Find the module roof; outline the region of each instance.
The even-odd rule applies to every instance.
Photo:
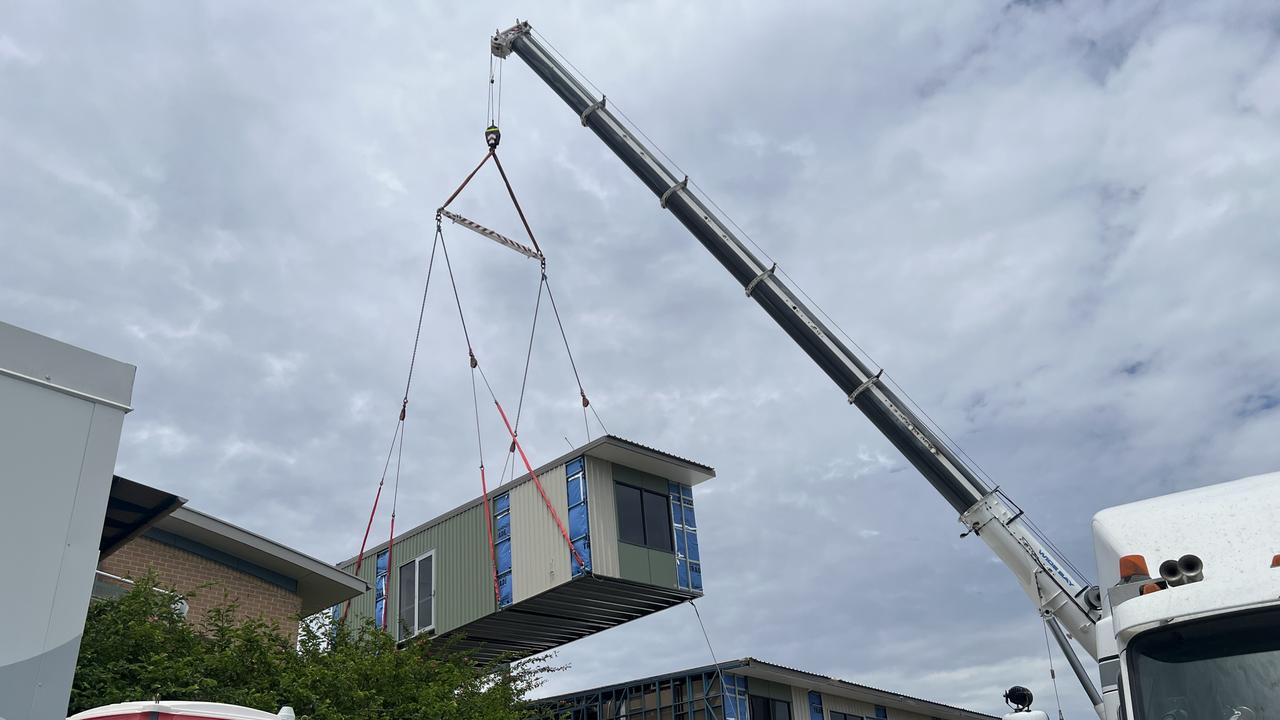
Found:
[[[539,475],[576,457],[588,455],[624,465],[690,485],[696,485],[716,476],[714,468],[661,450],[613,435],[604,435],[569,451],[535,469],[534,474]],[[484,497],[477,497],[397,535],[396,540],[416,533],[445,521],[482,503]],[[490,498],[509,492],[513,488],[530,480],[532,476],[527,473],[489,491]],[[365,557],[373,555],[387,547],[388,543],[385,541],[364,551]],[[359,556],[353,556],[336,564],[340,567],[355,563]]]

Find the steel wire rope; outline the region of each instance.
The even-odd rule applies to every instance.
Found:
[[[506,474],[509,465],[513,473],[511,479],[514,479],[514,472],[515,466],[513,461],[514,459],[514,451],[512,450],[507,453],[504,459],[504,464],[500,473],[499,485],[505,484],[507,481]]]
[[[1057,706],[1059,720],[1064,720],[1058,687],[1056,680],[1056,671],[1054,667],[1053,655],[1049,640],[1047,623],[1050,618],[1042,618],[1042,628],[1044,635],[1049,664],[1050,676]]]
[[[494,56],[490,53],[489,62],[488,93],[488,100],[486,113],[486,117],[488,126],[495,126],[494,111],[494,64],[495,60]]]
[[[591,434],[587,414],[590,403],[585,393],[558,309],[546,271],[546,259],[516,196],[514,190],[496,153],[491,149],[487,157],[492,157],[505,187],[531,243],[541,258],[542,277],[540,287],[545,285],[567,353],[569,357],[582,402],[586,439],[589,443]],[[597,411],[591,409],[605,434],[608,432]]]
[[[401,431],[402,423],[397,419],[380,480],[377,487],[369,518],[362,541],[360,551],[356,558],[353,574],[358,576],[362,566],[365,552],[367,548],[367,542],[388,471],[391,458],[396,446],[396,441]],[[353,600],[349,599],[345,602],[341,620],[345,620]]]
[[[694,600],[690,598],[689,603],[694,611],[716,670],[715,675],[719,680],[721,685],[721,697],[725,698],[724,687],[724,678],[719,661],[713,647],[704,623]],[[708,702],[707,709],[712,715],[712,720],[715,720],[715,714]]]
[[[688,185],[699,199],[709,203],[744,238],[771,263],[777,266],[777,272],[789,281],[798,293],[848,342],[863,355],[870,364],[879,368],[884,367],[841,326],[768,251],[748,233],[694,180],[689,180]],[[947,448],[970,463],[974,470],[994,488],[992,492],[1000,492],[999,485],[985,468],[929,414],[889,372],[885,371],[883,377],[924,420],[926,426],[936,434]],[[610,100],[610,109],[618,115],[630,131],[645,139],[678,173],[688,177],[688,173],[631,119],[615,100]],[[1087,578],[1061,551],[1058,546],[1023,512],[1024,521],[1037,538],[1057,554],[1059,559],[1083,581]],[[603,97],[604,93],[543,34],[534,30],[535,35],[576,74],[577,78]]]
[[[1087,583],[1090,581],[1090,577],[1081,572],[1058,547],[1039,527],[1029,516],[1023,513],[1022,517],[1037,539],[1046,544],[1058,557],[1057,559],[1064,564],[1075,574],[1077,578]]]
[[[460,298],[447,247],[447,243],[441,234],[441,246],[465,338],[468,348],[469,362],[472,368],[478,372],[514,442],[519,450],[533,481],[539,492],[548,511],[569,548],[571,554],[584,569],[588,567],[574,546],[559,516],[552,504],[514,434],[508,419],[484,370],[477,360],[470,339]],[[487,505],[487,492],[484,498]],[[550,289],[548,285],[548,293],[550,297]]]
[[[874,366],[883,367],[827,313],[823,307],[806,292],[801,284],[782,267],[765,248],[756,241],[695,181],[690,179],[689,186],[697,191],[697,195],[713,207],[758,251],[771,263],[778,266],[777,272],[789,280],[798,292],[851,344]],[[988,472],[975,460],[899,385],[889,375],[887,370],[884,375],[903,395],[914,409],[922,415],[931,429],[939,434],[949,449],[968,460],[981,475],[993,485],[997,485]],[[624,122],[629,130],[644,138],[676,171],[687,177],[688,173],[673,159],[627,115],[624,109],[614,100],[610,100],[610,107]],[[544,43],[570,68],[577,74],[579,79],[603,97],[603,91],[596,85],[541,33],[533,30],[538,39]]]
[[[514,429],[518,429],[519,411],[522,406],[527,380],[528,364],[532,349],[532,332],[536,330],[537,312],[537,303],[540,303],[541,291],[544,284],[555,312],[558,325],[574,372],[576,384],[579,388],[583,406],[584,424],[587,440],[590,440],[590,428],[586,410],[590,405],[584,390],[567,338],[546,274],[546,260],[502,165],[495,151],[491,148],[479,164],[468,175],[440,208],[447,207],[469,183],[484,164],[490,159],[494,161],[509,197],[512,201],[523,226],[541,261],[541,276],[529,349],[526,361],[525,373],[522,382],[520,407],[517,414],[517,423]],[[472,355],[472,362],[475,362],[474,355],[457,291],[455,282],[453,288],[469,351]],[[451,283],[453,279],[447,248],[440,233],[441,217],[437,211],[437,231],[443,248],[447,264],[450,268]],[[504,480],[507,464],[511,463],[513,479],[515,468],[511,450],[504,462],[503,472],[500,476],[500,484]],[[597,410],[592,406],[591,411],[604,432],[609,433]]]
[[[498,74],[497,89],[496,110],[494,122],[495,127],[501,123],[502,96],[502,84],[503,70],[505,63],[503,59],[499,57],[498,62]],[[494,57],[491,53],[490,58]]]
[[[479,454],[482,489],[482,497],[486,510],[486,523],[495,588],[495,601],[500,604],[500,597],[498,587],[496,557],[494,550],[492,527],[492,513],[489,507],[487,487],[485,480],[485,468],[477,398],[474,379],[478,369],[496,405],[497,399],[475,355],[469,334],[446,242],[443,236],[440,217],[437,215],[437,227],[442,253],[444,257],[460,321],[468,351],[468,362],[471,369],[471,381],[473,393],[473,406],[475,413],[476,436]]]
[[[399,482],[402,463],[405,434],[404,430],[405,422],[402,418],[400,422],[400,438],[398,446],[395,474],[394,478],[392,500],[387,550],[387,571],[384,589],[384,597],[383,612],[381,620],[384,628],[389,628],[388,615],[389,611],[390,579],[391,570],[393,566],[393,551],[395,535],[395,524]]]
[[[999,492],[999,485],[980,463],[933,418],[886,369],[882,376],[896,391],[902,395],[915,412],[924,418],[929,429],[936,433],[949,449],[969,462],[978,473],[992,485],[994,491]],[[827,311],[804,290],[803,286],[779,264],[776,271],[785,277],[814,309],[829,323],[874,366],[884,368],[857,341],[853,339]],[[727,219],[730,224],[773,264],[778,265],[771,255],[761,246],[695,182],[690,181],[702,197]],[[1024,520],[1041,542],[1049,546],[1070,569],[1081,579],[1088,578],[1059,549],[1053,542],[1027,515],[1023,514]]]
[[[532,353],[539,313],[540,304],[543,288],[546,282],[546,273],[542,270],[540,277],[533,315],[521,385],[513,429],[517,437],[521,418],[523,403],[525,396]],[[506,461],[504,459],[503,475],[500,475],[500,485],[503,481],[508,461],[514,459],[515,443],[513,439],[508,452]],[[514,472],[514,463],[511,463],[512,468]]]
[[[408,401],[425,312],[425,305],[429,290],[437,244],[441,238],[439,225],[437,225],[437,234],[433,240],[433,245],[428,264],[420,308],[406,381],[406,385],[399,416],[395,426],[369,518],[355,565],[354,572],[358,574],[362,566],[369,536],[392,456],[396,449],[398,437],[401,456],[403,449],[403,431]],[[398,488],[400,464],[398,459],[393,493],[391,523],[393,532]],[[352,601],[348,600],[344,606],[343,617],[344,619]]]
[[[476,366],[472,365],[469,375],[473,399],[473,416],[474,416],[483,499],[486,516],[486,528],[495,599],[495,605],[501,608],[501,596],[498,579],[497,552],[492,526],[493,522],[493,513],[489,502],[487,486],[485,479],[485,467],[477,389],[475,381]]]
[[[549,280],[544,271],[544,280],[547,290],[547,294],[552,307],[573,372],[579,389],[582,402],[585,428],[588,442],[590,441],[590,430],[587,418],[587,411],[591,404],[583,388],[581,380],[559,312]],[[605,434],[609,434],[597,411],[592,407],[592,411]]]
[[[835,320],[773,256],[746,231],[695,180],[690,180],[688,185],[695,190],[698,197],[712,206],[727,220],[732,227],[771,263],[777,267],[777,272],[788,280],[798,293],[847,341],[862,354],[871,365],[880,368],[884,367]],[[947,448],[963,458],[998,491],[999,487],[992,475],[955,440],[886,369],[883,374],[884,379],[903,396],[912,409],[924,418],[926,426],[937,434]],[[623,120],[629,129],[642,137],[680,173],[687,177],[688,173],[674,160],[628,116],[623,108],[614,101],[611,107]],[[1024,514],[1025,521],[1038,538],[1052,549],[1067,566],[1081,579],[1087,578],[1059,549],[1056,545],[1030,518]],[[580,79],[602,94],[601,90],[592,82],[539,33],[539,37],[568,65],[580,75]]]
[[[407,375],[405,391],[399,416],[398,428],[399,440],[393,487],[387,555],[387,572],[388,586],[384,588],[384,599],[389,592],[389,581],[393,558],[394,533],[398,498],[398,490],[402,466],[405,435],[405,426],[409,396],[416,359],[416,355],[420,344],[421,332],[432,273],[436,248],[442,238],[441,228],[438,222],[428,265]],[[388,626],[388,602],[384,602],[382,622],[384,628]]]
[[[693,179],[690,179],[689,186],[695,191],[700,200],[706,201],[725,219],[731,224],[733,228],[753,246],[755,250],[760,252],[769,262],[777,266],[777,272],[787,278],[804,299],[818,311],[828,323],[831,323],[841,335],[865,357],[866,357],[869,364],[883,368],[870,353],[845,331],[836,320],[823,309],[822,305],[805,291],[803,286],[791,274],[786,272],[786,270],[769,252],[747,232],[736,221],[733,217],[716,202],[710,194]],[[676,160],[671,158],[658,142],[653,140],[647,133],[636,124],[617,101],[612,101],[609,107],[618,114],[626,125],[628,130],[644,138],[654,150],[657,150],[659,155],[676,169],[677,173],[684,174],[685,177],[689,177],[689,173],[686,172]],[[923,407],[920,407],[896,381],[891,378],[890,379],[894,386],[901,391],[911,405],[923,415],[938,433],[945,437],[951,450],[960,454],[970,461],[986,479],[994,485],[995,482],[987,472],[962,449],[946,432],[925,413]],[[569,67],[572,68],[582,82],[591,87],[596,93],[603,96],[604,92],[574,64],[549,41],[547,37],[535,31],[539,38]],[[888,372],[884,373],[888,378]]]
[[[479,462],[479,468],[483,471],[485,466],[482,439],[478,406],[478,398],[475,380],[475,368],[472,368],[470,373],[472,394],[473,394],[473,405],[476,434]]]
[[[436,250],[443,237],[439,223],[437,223],[437,230],[430,255],[424,286],[407,375],[404,397],[402,404],[401,421],[403,421],[408,399],[416,361],[416,356],[420,343],[421,331],[425,313],[425,305],[427,298],[433,269]]]

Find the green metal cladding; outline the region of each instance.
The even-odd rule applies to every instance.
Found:
[[[510,496],[510,545],[515,602],[499,611],[495,597],[485,505],[479,498],[397,537],[391,547],[385,614],[393,631],[399,616],[399,581],[402,566],[432,552],[434,625],[433,634],[469,633],[467,626],[497,613],[519,611],[522,601],[542,597],[571,582],[597,582],[588,577],[574,578],[568,547],[529,476],[495,487],[489,499],[505,494]],[[619,541],[614,489],[619,482],[666,495],[672,482],[690,486],[715,476],[711,468],[607,435],[538,469],[537,476],[561,521],[568,528],[569,499],[566,489],[566,468],[584,467],[590,519],[589,537],[591,573],[601,578],[609,577],[663,589],[662,600],[652,604],[655,610],[701,593],[677,587],[676,554]],[[375,592],[374,588],[351,602],[349,619],[358,620],[375,615]],[[385,543],[368,550],[358,575],[375,587],[377,555],[385,549]],[[355,566],[354,558],[339,566],[350,572]]]

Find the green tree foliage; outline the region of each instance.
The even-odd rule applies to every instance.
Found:
[[[70,713],[117,702],[161,699],[221,702],[274,711],[283,705],[291,705],[299,717],[311,720],[396,719],[518,720],[534,713],[523,698],[554,669],[544,662],[482,664],[440,642],[417,640],[398,650],[392,636],[370,625],[343,627],[333,633],[304,624],[297,644],[262,620],[238,620],[234,603],[212,611],[198,626],[186,621],[173,602],[175,596],[157,589],[154,579],[148,577],[120,598],[96,602],[90,607],[72,692]]]

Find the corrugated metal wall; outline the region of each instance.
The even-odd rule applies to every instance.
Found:
[[[568,546],[534,483],[530,480],[510,490],[512,535],[513,601],[518,603],[571,578]],[[565,466],[561,463],[538,476],[552,506],[563,523],[567,523],[567,494]]]
[[[591,538],[591,565],[594,574],[612,577],[621,577],[619,562],[617,513],[611,462],[587,456],[586,463],[589,519]]]
[[[828,712],[835,711],[862,716],[868,720],[875,720],[875,703],[846,698],[823,692],[824,707]],[[890,720],[929,720],[929,715],[902,709],[890,705],[887,709]]]
[[[488,543],[483,505],[479,505],[413,535],[402,538],[394,547],[389,612],[391,618],[398,617],[398,579],[400,566],[434,549],[436,633],[443,633],[476,619],[495,610],[491,563],[486,548]]]
[[[392,567],[389,574],[388,606],[387,610],[390,629],[395,631],[398,614],[398,584],[400,567],[434,549],[436,634],[444,633],[496,610],[483,504],[468,509],[436,525],[399,539],[392,548]],[[352,602],[351,619],[369,617],[374,613],[374,593],[372,589]],[[376,553],[366,557],[359,576],[373,586],[376,561]]]
[[[801,719],[810,717],[810,713],[808,701],[808,689],[803,687],[792,685],[791,690],[792,714],[793,718]],[[827,705],[827,696],[823,693],[823,718],[830,718],[830,710]],[[748,683],[752,682],[749,678]]]

